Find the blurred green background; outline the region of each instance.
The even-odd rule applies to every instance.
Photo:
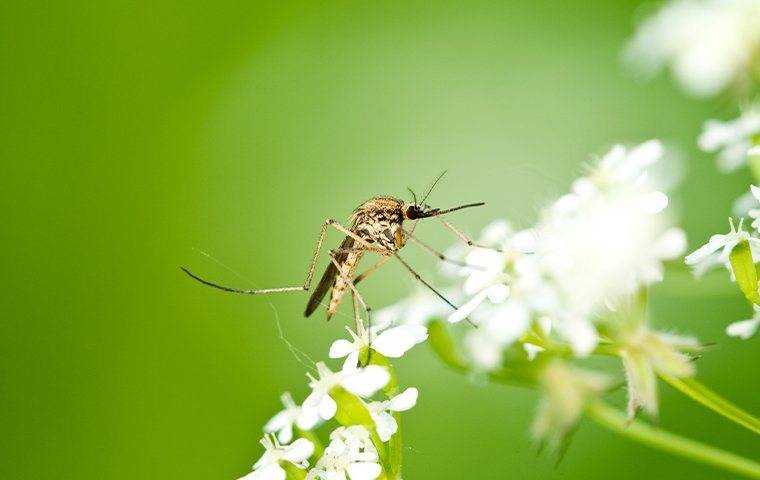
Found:
[[[344,220],[358,203],[377,193],[404,196],[407,185],[422,191],[441,170],[450,171],[429,202],[443,206],[482,199],[488,206],[457,215],[457,223],[472,234],[492,218],[505,217],[527,226],[544,203],[567,188],[584,163],[613,143],[660,137],[680,145],[687,157],[687,179],[674,199],[694,247],[724,228],[731,202],[750,182],[747,172],[724,177],[694,144],[704,118],[731,118],[737,110],[730,98],[703,102],[684,97],[666,77],[641,85],[619,65],[619,51],[644,8],[634,1],[500,2],[311,2],[191,1],[11,2],[0,3],[0,141],[3,207],[2,364],[0,395],[0,478],[134,479],[141,478],[232,479],[244,475],[259,455],[260,426],[280,407],[278,395],[288,389],[300,400],[307,392],[304,370],[277,335],[278,318],[287,340],[316,358],[325,358],[329,342],[344,333],[348,310],[326,325],[321,314],[304,320],[305,295],[258,298],[228,295],[198,285],[181,274],[179,264],[229,284],[254,287],[300,284],[321,223],[327,216]],[[535,392],[473,383],[446,370],[423,344],[397,364],[403,383],[421,389],[419,406],[405,417],[405,478],[693,478],[729,478],[726,474],[648,450],[585,422],[563,463],[555,468],[552,456],[537,454],[528,434],[536,403]],[[743,342],[723,336],[725,324],[748,315],[748,308],[721,273],[696,283],[676,267],[676,274],[653,297],[656,322],[719,344],[699,362],[701,380],[758,414],[759,339]],[[663,385],[661,426],[746,455],[757,456],[757,437],[709,413]],[[406,294],[414,284],[401,268],[390,264],[363,287],[369,302],[379,308]],[[454,240],[431,223],[418,231],[441,249]],[[408,251],[407,256],[428,277],[437,267],[424,253]]]

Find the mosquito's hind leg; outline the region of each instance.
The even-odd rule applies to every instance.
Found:
[[[302,286],[285,287],[261,289],[242,289],[229,287],[214,283],[197,276],[185,267],[180,267],[187,275],[199,282],[211,287],[225,291],[234,293],[249,294],[259,294],[280,293],[306,291],[310,289],[318,258],[322,248],[327,228],[331,226],[340,232],[345,234],[351,237],[369,250],[377,249],[366,241],[349,230],[333,219],[326,219],[322,225],[317,243],[311,260],[306,278]]]

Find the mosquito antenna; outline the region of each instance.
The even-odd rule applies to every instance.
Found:
[[[413,198],[414,205],[418,205],[416,193],[410,188],[412,187],[407,187],[408,192],[409,191]]]
[[[431,193],[437,184],[447,172],[447,170],[444,170],[435,180],[426,193],[422,201],[423,204]]]

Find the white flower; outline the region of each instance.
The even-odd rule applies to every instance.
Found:
[[[626,60],[647,74],[653,74],[668,65],[675,79],[688,91],[697,96],[711,96],[732,84],[740,83],[750,77],[754,60],[760,47],[760,3],[756,0],[671,0],[654,15],[648,18],[638,29],[635,36],[624,51]]]
[[[734,247],[742,240],[746,240],[749,242],[753,258],[760,261],[760,240],[750,236],[742,227],[743,219],[739,223],[738,228],[734,228],[733,219],[729,219],[730,227],[730,231],[726,234],[715,234],[709,239],[708,243],[704,245],[685,257],[685,263],[691,266],[696,276],[700,276],[705,272],[714,266],[722,264],[732,273],[729,256]]]
[[[378,435],[383,442],[387,442],[399,427],[391,412],[399,412],[411,409],[416,403],[418,395],[418,389],[410,387],[400,394],[393,397],[389,400],[369,403],[367,407],[375,424]]]
[[[270,419],[263,428],[264,432],[269,433],[277,432],[277,439],[283,444],[287,444],[292,440],[293,434],[293,426],[301,413],[301,408],[295,404],[292,397],[289,392],[285,392],[280,398],[285,408]]]
[[[719,151],[717,159],[717,165],[722,172],[731,172],[745,164],[750,155],[755,155],[751,151],[756,136],[760,135],[760,107],[756,106],[747,110],[738,118],[732,121],[726,122],[711,120],[706,123],[698,141],[700,148],[707,152]]]
[[[625,371],[628,390],[628,413],[630,418],[634,417],[639,410],[644,410],[651,415],[656,415],[658,411],[657,373],[680,378],[694,375],[695,369],[690,357],[679,351],[683,349],[695,349],[699,347],[698,341],[694,338],[652,331],[643,323],[631,332],[622,335],[620,354]]]
[[[322,420],[329,420],[334,416],[337,410],[337,404],[328,393],[334,388],[340,386],[352,394],[365,398],[370,397],[386,385],[390,379],[390,375],[386,368],[375,365],[371,365],[361,368],[354,364],[345,363],[342,370],[338,372],[332,372],[323,362],[318,362],[316,366],[319,379],[307,374],[310,380],[309,385],[313,390],[304,401],[297,422],[298,427],[309,431]]]
[[[608,309],[607,305],[636,292],[640,287],[662,280],[662,262],[679,256],[685,247],[685,236],[681,230],[672,228],[665,209],[669,197],[655,188],[662,181],[651,174],[651,168],[663,159],[664,151],[659,141],[649,141],[629,150],[621,146],[614,146],[587,175],[574,182],[571,193],[564,196],[547,209],[538,230],[540,261],[549,272],[560,306],[550,316],[558,334],[570,342],[576,354],[584,355],[592,351],[598,340],[593,319]]]
[[[457,323],[467,318],[487,299],[493,304],[499,304],[505,301],[509,293],[509,275],[505,270],[510,268],[523,257],[532,254],[536,248],[536,233],[529,230],[514,232],[512,228],[506,221],[496,221],[485,229],[480,241],[484,244],[498,244],[500,251],[484,248],[475,248],[466,257],[465,261],[468,266],[461,269],[460,274],[465,275],[466,279],[462,288],[465,295],[472,297],[448,317],[449,323]]]
[[[281,461],[289,462],[299,468],[304,469],[308,467],[308,458],[314,453],[314,445],[309,440],[302,438],[298,439],[290,445],[281,446],[274,437],[270,438],[266,436],[261,440],[261,444],[265,447],[265,452],[261,458],[254,464],[252,472],[239,480],[286,480],[286,471],[280,464]]]
[[[534,438],[540,441],[547,441],[552,448],[557,448],[566,436],[575,426],[579,420],[588,402],[596,398],[610,386],[610,380],[607,376],[578,368],[559,360],[554,360],[540,373],[539,382],[543,393],[537,416],[532,427]]]
[[[726,329],[727,336],[738,337],[745,340],[753,336],[760,325],[760,307],[753,305],[754,313],[752,318],[731,323]]]
[[[307,480],[345,480],[347,475],[350,480],[374,480],[381,475],[382,469],[378,462],[378,455],[376,449],[371,441],[369,432],[362,426],[351,426],[349,427],[339,427],[330,434],[331,442],[325,450],[324,454],[318,461],[314,468],[310,470],[307,476]]]
[[[400,325],[389,329],[390,321],[380,325],[373,326],[368,330],[362,326],[358,335],[348,327],[346,328],[354,341],[342,339],[337,340],[330,346],[329,357],[334,359],[346,357],[346,362],[356,365],[361,351],[371,345],[372,349],[386,357],[399,358],[415,345],[424,342],[427,338],[427,330],[425,326],[419,325]]]

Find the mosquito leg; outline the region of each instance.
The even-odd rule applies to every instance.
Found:
[[[394,255],[399,261],[410,273],[415,279],[419,281],[453,309],[456,310],[459,308],[449,300],[442,294],[430,284],[426,281],[404,260],[397,254],[399,253],[394,253]],[[468,318],[466,320],[473,326],[477,326]]]
[[[371,266],[366,270],[354,278],[353,284],[355,285],[363,280],[387,262],[391,257],[389,256],[382,256],[376,263]]]
[[[417,244],[440,260],[460,266],[475,269],[483,269],[482,267],[474,266],[470,265],[465,262],[459,261],[445,256],[445,255],[434,249],[424,242],[412,235],[412,232],[407,232],[406,230],[402,230],[406,237],[410,239]]]
[[[348,274],[342,267],[336,259],[332,250],[329,253],[330,260],[337,269],[344,282],[348,285],[356,299],[362,306],[368,318],[368,325],[370,322],[371,308],[367,305],[362,296],[355,286],[353,281],[350,279]],[[357,316],[357,327],[360,327],[360,320]],[[361,334],[360,328],[356,328],[357,335]]]
[[[469,245],[474,247],[488,249],[493,250],[499,252],[503,252],[503,250],[495,247],[490,247],[476,243],[471,240],[449,222],[441,216],[436,216],[437,219],[456,236],[461,240]]]
[[[326,219],[323,223],[305,281],[302,286],[287,287],[260,289],[244,289],[228,287],[208,281],[196,275],[184,267],[180,267],[187,275],[199,282],[208,286],[232,293],[249,294],[263,294],[308,291],[310,287],[316,267],[317,261],[322,248],[326,232],[328,227],[332,226],[337,230],[351,237],[369,250],[375,251],[379,249],[373,246],[363,239],[344,227],[334,219]]]

